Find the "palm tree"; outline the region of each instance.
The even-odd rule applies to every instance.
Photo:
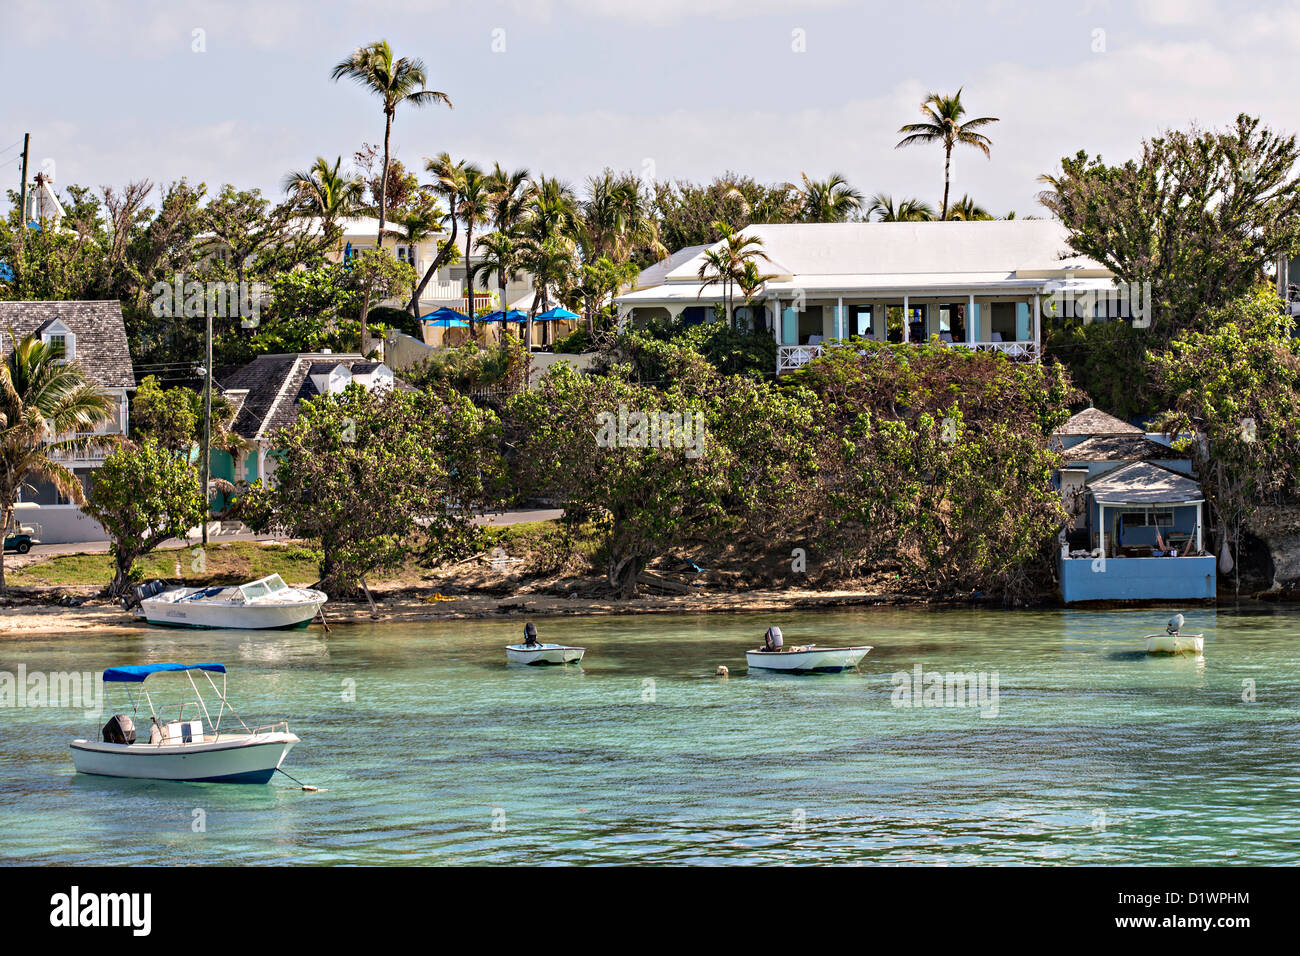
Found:
[[[878,222],[913,222],[930,221],[935,218],[933,208],[920,199],[906,198],[899,201],[896,206],[892,197],[887,194],[877,194],[872,198],[867,216],[875,216]]]
[[[387,41],[381,40],[355,50],[332,69],[331,78],[335,81],[345,78],[353,80],[382,100],[385,123],[381,180],[378,201],[378,228],[377,245],[382,248],[386,221],[386,203],[390,155],[391,130],[397,108],[403,103],[418,107],[442,103],[451,108],[451,101],[445,93],[426,89],[427,79],[424,62],[418,58],[395,58]]]
[[[519,278],[521,249],[508,231],[498,230],[481,237],[478,241],[479,260],[468,269],[467,278],[471,285],[480,274],[485,279],[496,277],[500,301],[500,307],[503,313],[507,310],[506,289],[508,283]],[[507,332],[509,323],[503,322],[503,330]]]
[[[789,188],[795,191],[798,221],[817,223],[846,222],[849,216],[861,208],[864,196],[848,182],[847,178],[839,173],[831,173],[825,180],[810,180],[806,173],[801,173],[802,185],[789,184]]]
[[[33,335],[18,339],[12,330],[8,331],[12,350],[0,364],[0,536],[11,526],[19,490],[31,480],[45,481],[80,505],[84,500],[81,483],[71,470],[56,460],[60,452],[111,443],[111,437],[90,440],[62,437],[92,430],[112,418],[112,400],[86,379],[79,363],[63,361],[63,349],[61,345],[45,344]],[[0,548],[0,593],[5,590],[3,552]]]
[[[291,171],[283,179],[283,188],[302,209],[321,219],[326,244],[335,246],[338,239],[338,221],[351,215],[362,202],[364,186],[360,176],[350,176],[340,172],[341,156],[331,166],[324,157],[318,157],[307,171]]]
[[[475,319],[473,305],[473,285],[472,258],[474,227],[487,222],[491,209],[491,193],[487,178],[479,167],[471,163],[464,163],[463,174],[455,209],[456,214],[466,226],[465,253],[466,275],[466,314],[469,318],[471,339],[475,333]]]
[[[770,261],[769,257],[761,249],[762,241],[761,237],[736,231],[724,223],[716,222],[712,225],[724,236],[723,240],[703,253],[703,261],[698,271],[702,286],[698,297],[702,296],[706,286],[715,283],[723,284],[726,321],[729,328],[733,326],[732,289],[746,279],[747,265],[760,259]],[[769,277],[764,277],[759,283]]]
[[[522,258],[523,264],[534,278],[536,292],[526,323],[526,344],[531,348],[535,316],[550,305],[550,290],[555,289],[559,297],[564,297],[574,274],[576,265],[575,246],[572,240],[564,236],[554,236],[537,243],[526,245]],[[546,344],[550,342],[549,327]]]
[[[431,191],[447,201],[449,208],[443,219],[451,224],[448,238],[441,246],[416,287],[408,308],[412,315],[418,316],[419,300],[425,289],[437,272],[455,252],[458,227],[456,212],[457,197],[463,192],[466,161],[453,161],[448,153],[444,152],[436,157],[425,161],[426,171],[434,177],[434,182],[421,188]]]
[[[558,179],[541,176],[534,183],[524,216],[517,225],[516,234],[521,250],[521,262],[532,275],[534,283],[534,300],[528,314],[526,329],[526,341],[531,348],[534,317],[548,300],[550,288],[565,284],[570,280],[575,262],[574,255],[577,245],[575,236],[581,234],[579,205],[571,187]]]
[[[949,210],[947,219],[957,221],[968,221],[991,220],[996,218],[984,208],[975,203],[968,195],[964,194]]]
[[[645,249],[656,261],[668,255],[669,251],[660,240],[658,226],[651,211],[651,201],[639,180],[631,174],[617,175],[606,168],[600,176],[589,177],[586,184],[587,196],[581,204],[581,235],[586,259],[593,262],[605,256],[616,262],[626,261],[637,249]]]
[[[416,108],[443,102],[450,108],[453,104],[445,93],[428,89],[424,62],[417,58],[395,58],[387,41],[381,40],[355,50],[332,69],[331,78],[336,81],[345,78],[351,79],[382,100],[385,123],[382,169],[378,202],[377,248],[382,249],[385,234],[388,181],[391,153],[390,148],[391,130],[397,107],[404,102]],[[360,311],[361,351],[367,353],[369,341],[368,318],[370,291],[368,285],[364,292]]]
[[[919,143],[943,142],[945,152],[944,191],[940,215],[941,220],[947,219],[949,204],[951,154],[954,146],[960,143],[975,147],[990,157],[991,139],[976,131],[998,121],[996,117],[980,117],[962,121],[966,111],[961,102],[962,88],[955,95],[947,96],[931,92],[921,104],[921,112],[926,118],[925,122],[905,125],[898,131],[907,135],[897,144],[896,148]]]
[[[523,168],[512,171],[504,170],[499,163],[495,163],[493,171],[485,177],[491,210],[490,219],[496,231],[505,232],[513,229],[525,213],[532,188],[529,171]]]

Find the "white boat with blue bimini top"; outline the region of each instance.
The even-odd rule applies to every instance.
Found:
[[[104,684],[125,685],[132,715],[114,713],[102,730],[102,740],[76,739],[70,744],[74,766],[78,773],[116,777],[190,782],[267,783],[300,738],[289,731],[287,721],[250,729],[233,709],[226,696],[226,667],[216,662],[195,664],[167,663],[114,667],[104,670]],[[143,684],[149,676],[166,672],[184,673],[195,695],[193,700],[182,699],[176,718],[161,718]],[[221,705],[214,720],[192,675],[197,672],[206,677]],[[135,724],[142,704],[147,704],[150,721],[148,742],[138,740]],[[223,732],[220,725],[228,710],[244,732]],[[220,689],[211,676],[214,672],[223,675]],[[132,695],[129,688],[139,685],[139,692]]]
[[[139,601],[139,614],[151,624],[174,627],[236,629],[284,629],[305,627],[317,616],[329,598],[319,590],[289,587],[277,573],[241,585],[166,589],[160,580],[137,588],[136,595]]]

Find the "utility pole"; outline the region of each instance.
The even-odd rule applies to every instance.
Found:
[[[26,212],[27,181],[30,139],[30,133],[24,134],[21,168],[18,246],[17,265],[17,276],[21,278],[24,245],[27,226]]]
[[[212,386],[213,373],[212,364],[213,357],[212,346],[212,319],[211,310],[204,308],[206,316],[204,394],[204,426],[200,465],[201,479],[201,490],[203,501],[202,530],[202,545],[205,551],[208,545],[209,505],[211,414]]]

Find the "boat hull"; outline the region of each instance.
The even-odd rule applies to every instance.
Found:
[[[580,662],[585,654],[585,648],[553,644],[543,644],[534,648],[529,648],[524,645],[510,645],[506,647],[508,663],[534,666],[561,665]]]
[[[228,736],[202,744],[172,745],[139,744],[129,745],[77,740],[70,745],[75,769],[80,773],[113,777],[190,782],[212,782],[266,784],[300,738],[291,733],[276,732],[247,735]]]
[[[1163,635],[1148,635],[1145,639],[1145,649],[1148,654],[1189,654],[1202,655],[1204,646],[1204,635]]]
[[[304,628],[310,624],[325,601],[288,604],[246,605],[206,605],[201,602],[182,603],[163,601],[146,600],[140,603],[144,617],[150,624],[162,626],[211,629],[254,629],[259,630]]]
[[[813,648],[774,652],[755,650],[745,652],[750,670],[758,670],[797,674],[814,673],[838,673],[855,667],[872,650],[870,645],[844,648]]]

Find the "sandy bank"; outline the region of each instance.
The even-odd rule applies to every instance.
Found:
[[[803,590],[759,590],[742,592],[704,593],[676,596],[644,596],[632,600],[584,599],[529,594],[504,597],[468,595],[449,600],[407,596],[381,598],[378,607],[380,622],[409,622],[440,620],[538,618],[666,613],[743,613],[932,604],[922,597],[848,590],[813,591]],[[68,633],[137,633],[148,627],[115,604],[88,603],[79,607],[43,606],[19,606],[0,609],[0,639]],[[331,602],[325,610],[330,627],[372,623],[371,610],[366,603]]]

